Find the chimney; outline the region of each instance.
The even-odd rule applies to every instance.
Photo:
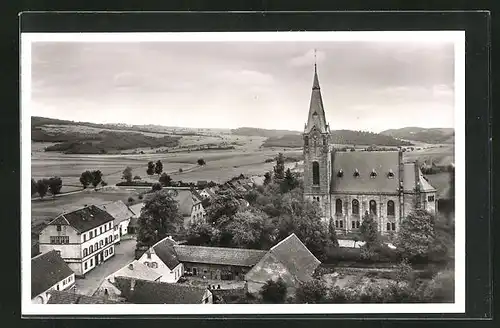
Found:
[[[132,264],[131,262],[128,266],[129,271],[130,270],[133,270],[134,268],[133,262]]]

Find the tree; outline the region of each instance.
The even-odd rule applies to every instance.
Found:
[[[316,279],[311,280],[303,283],[297,288],[295,298],[296,296],[296,303],[300,303],[313,304],[322,303],[326,302],[327,296],[327,288],[325,284],[320,280]]]
[[[202,158],[201,158],[197,160],[198,165],[202,166],[206,164],[205,160]]]
[[[93,177],[92,172],[87,170],[87,171],[82,172],[82,173],[79,180],[85,190],[92,182],[93,180]]]
[[[266,303],[270,303],[279,304],[284,303],[287,295],[287,288],[286,284],[281,277],[275,281],[270,279],[263,285],[260,291],[260,294],[265,304]]]
[[[154,183],[152,186],[152,191],[158,191],[162,190],[162,185],[159,183]]]
[[[219,233],[213,226],[206,222],[200,220],[196,220],[191,222],[188,229],[188,235],[186,239],[188,244],[190,245],[209,246],[214,245],[215,240],[214,240]]]
[[[278,181],[284,180],[285,174],[284,157],[282,153],[279,153],[277,157],[276,158],[276,166],[274,166],[274,179]]]
[[[140,216],[138,220],[138,230],[137,239],[138,247],[142,246],[146,246],[150,247],[158,241],[173,233],[177,232],[183,226],[183,219],[179,212],[177,201],[174,200],[170,193],[166,192],[157,192],[148,200],[146,200]]]
[[[366,210],[362,219],[362,223],[360,227],[360,231],[362,239],[366,244],[364,245],[368,248],[372,248],[379,245],[379,234],[375,217],[372,212],[370,214]]]
[[[167,173],[162,173],[159,179],[159,182],[164,186],[170,186],[171,184],[172,179],[171,178]]]
[[[228,192],[222,192],[216,195],[216,196],[212,201],[210,207],[205,211],[208,217],[209,223],[217,225],[220,218],[224,216],[231,218],[235,215],[239,208],[240,204],[237,199],[235,195],[231,192],[227,191]]]
[[[52,195],[54,196],[60,193],[60,192],[62,188],[62,179],[59,177],[53,177],[48,180],[48,187]]]
[[[91,182],[95,189],[100,183],[101,183],[103,174],[102,173],[100,170],[96,170],[91,172],[92,176],[92,180]]]
[[[449,176],[449,192],[448,194],[449,198],[454,200],[455,198],[455,169],[453,164],[452,164],[448,166]]]
[[[333,218],[330,218],[328,227],[328,231],[329,237],[331,244],[331,246],[336,247],[338,247],[339,246],[337,237],[334,223]]]
[[[32,177],[31,182],[31,194],[32,196],[37,193],[37,184],[36,182]]]
[[[422,258],[426,258],[432,249],[435,241],[434,224],[434,215],[422,209],[416,209],[407,215],[407,217],[401,222],[400,229],[396,242],[396,247],[403,257],[410,260]]]
[[[156,174],[160,175],[163,171],[163,165],[161,161],[159,159],[156,163],[155,168],[154,170]]]
[[[280,188],[282,193],[285,193],[295,188],[299,185],[299,181],[298,180],[292,173],[289,167],[285,172],[285,176],[283,180],[280,184]]]
[[[101,182],[101,186],[104,187],[108,185],[108,183],[103,180]]]
[[[252,211],[248,210],[243,212],[237,212],[227,226],[226,230],[232,237],[232,245],[238,247],[250,249],[264,249],[266,250],[273,246],[276,239],[275,227],[272,223],[271,219],[264,213],[262,211],[256,210]]]
[[[413,277],[412,272],[413,274],[413,270],[411,265],[408,261],[407,259],[403,259],[398,265],[396,268],[396,273],[395,271],[396,278],[396,282],[407,282],[411,281]]]
[[[46,179],[42,179],[37,181],[37,191],[40,197],[40,198],[44,199],[42,198],[47,194],[48,188],[48,183]]]
[[[148,161],[147,170],[147,174],[149,175],[153,175],[155,172],[155,163],[151,161],[149,163]]]
[[[132,168],[130,167],[126,167],[123,172],[122,175],[122,179],[129,183],[132,181]]]

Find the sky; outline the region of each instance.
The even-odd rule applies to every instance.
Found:
[[[438,127],[454,127],[454,47],[452,42],[427,42],[423,41],[387,42],[336,41],[322,42],[95,42],[44,42],[32,42],[32,74],[31,115],[78,121],[101,123],[149,124],[201,128],[226,128],[251,127],[302,131],[307,118],[314,71],[314,48],[326,116],[332,130],[345,129],[378,132],[388,129],[415,126],[427,128]]]

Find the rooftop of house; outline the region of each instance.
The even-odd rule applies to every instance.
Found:
[[[177,243],[171,238],[168,237],[161,240],[154,245],[152,247],[155,253],[160,259],[168,268],[172,270],[180,263],[175,252],[174,247]]]
[[[79,294],[69,291],[57,291],[53,290],[49,292],[50,297],[47,303],[50,304],[110,304],[125,303],[121,302],[114,301],[101,297],[90,296]]]
[[[199,263],[214,264],[250,267],[254,265],[265,255],[266,251],[249,249],[217,247],[194,246],[186,245],[174,245],[174,249],[177,255],[177,259],[181,262]]]
[[[49,223],[49,225],[70,225],[79,232],[83,233],[106,223],[110,221],[114,221],[114,217],[112,216],[106,211],[94,205],[90,205],[76,210],[74,211],[61,214]]]
[[[74,274],[74,273],[64,261],[56,250],[54,250],[37,255],[31,259],[31,296],[32,298],[46,291],[53,286],[63,280]]]
[[[125,266],[117,271],[113,275],[114,277],[118,276],[145,280],[154,281],[160,278],[162,275],[149,267],[143,263],[134,260],[134,261]]]
[[[130,219],[134,214],[124,202],[120,200],[117,201],[104,204],[98,205],[97,206],[108,213],[115,218],[115,224],[117,224],[123,221]]]
[[[138,217],[139,217],[142,209],[145,205],[142,201],[141,203],[139,203],[129,206],[129,210],[133,213],[133,216]]]
[[[168,283],[147,281],[138,279],[133,279],[122,277],[115,277],[115,285],[121,292],[121,296],[125,298],[128,302],[139,304],[201,304],[207,289],[188,285]]]
[[[246,280],[261,282],[265,282],[269,279],[278,276],[285,277],[287,283],[310,281],[315,270],[319,266],[320,262],[307,248],[294,233],[281,241],[270,249],[267,253],[246,275]]]

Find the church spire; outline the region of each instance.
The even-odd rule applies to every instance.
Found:
[[[315,127],[321,133],[325,133],[329,132],[328,130],[323,104],[318,75],[317,72],[316,53],[316,49],[314,53],[315,58],[314,69],[314,74],[312,90],[308,119],[305,129],[305,132],[308,133]]]

